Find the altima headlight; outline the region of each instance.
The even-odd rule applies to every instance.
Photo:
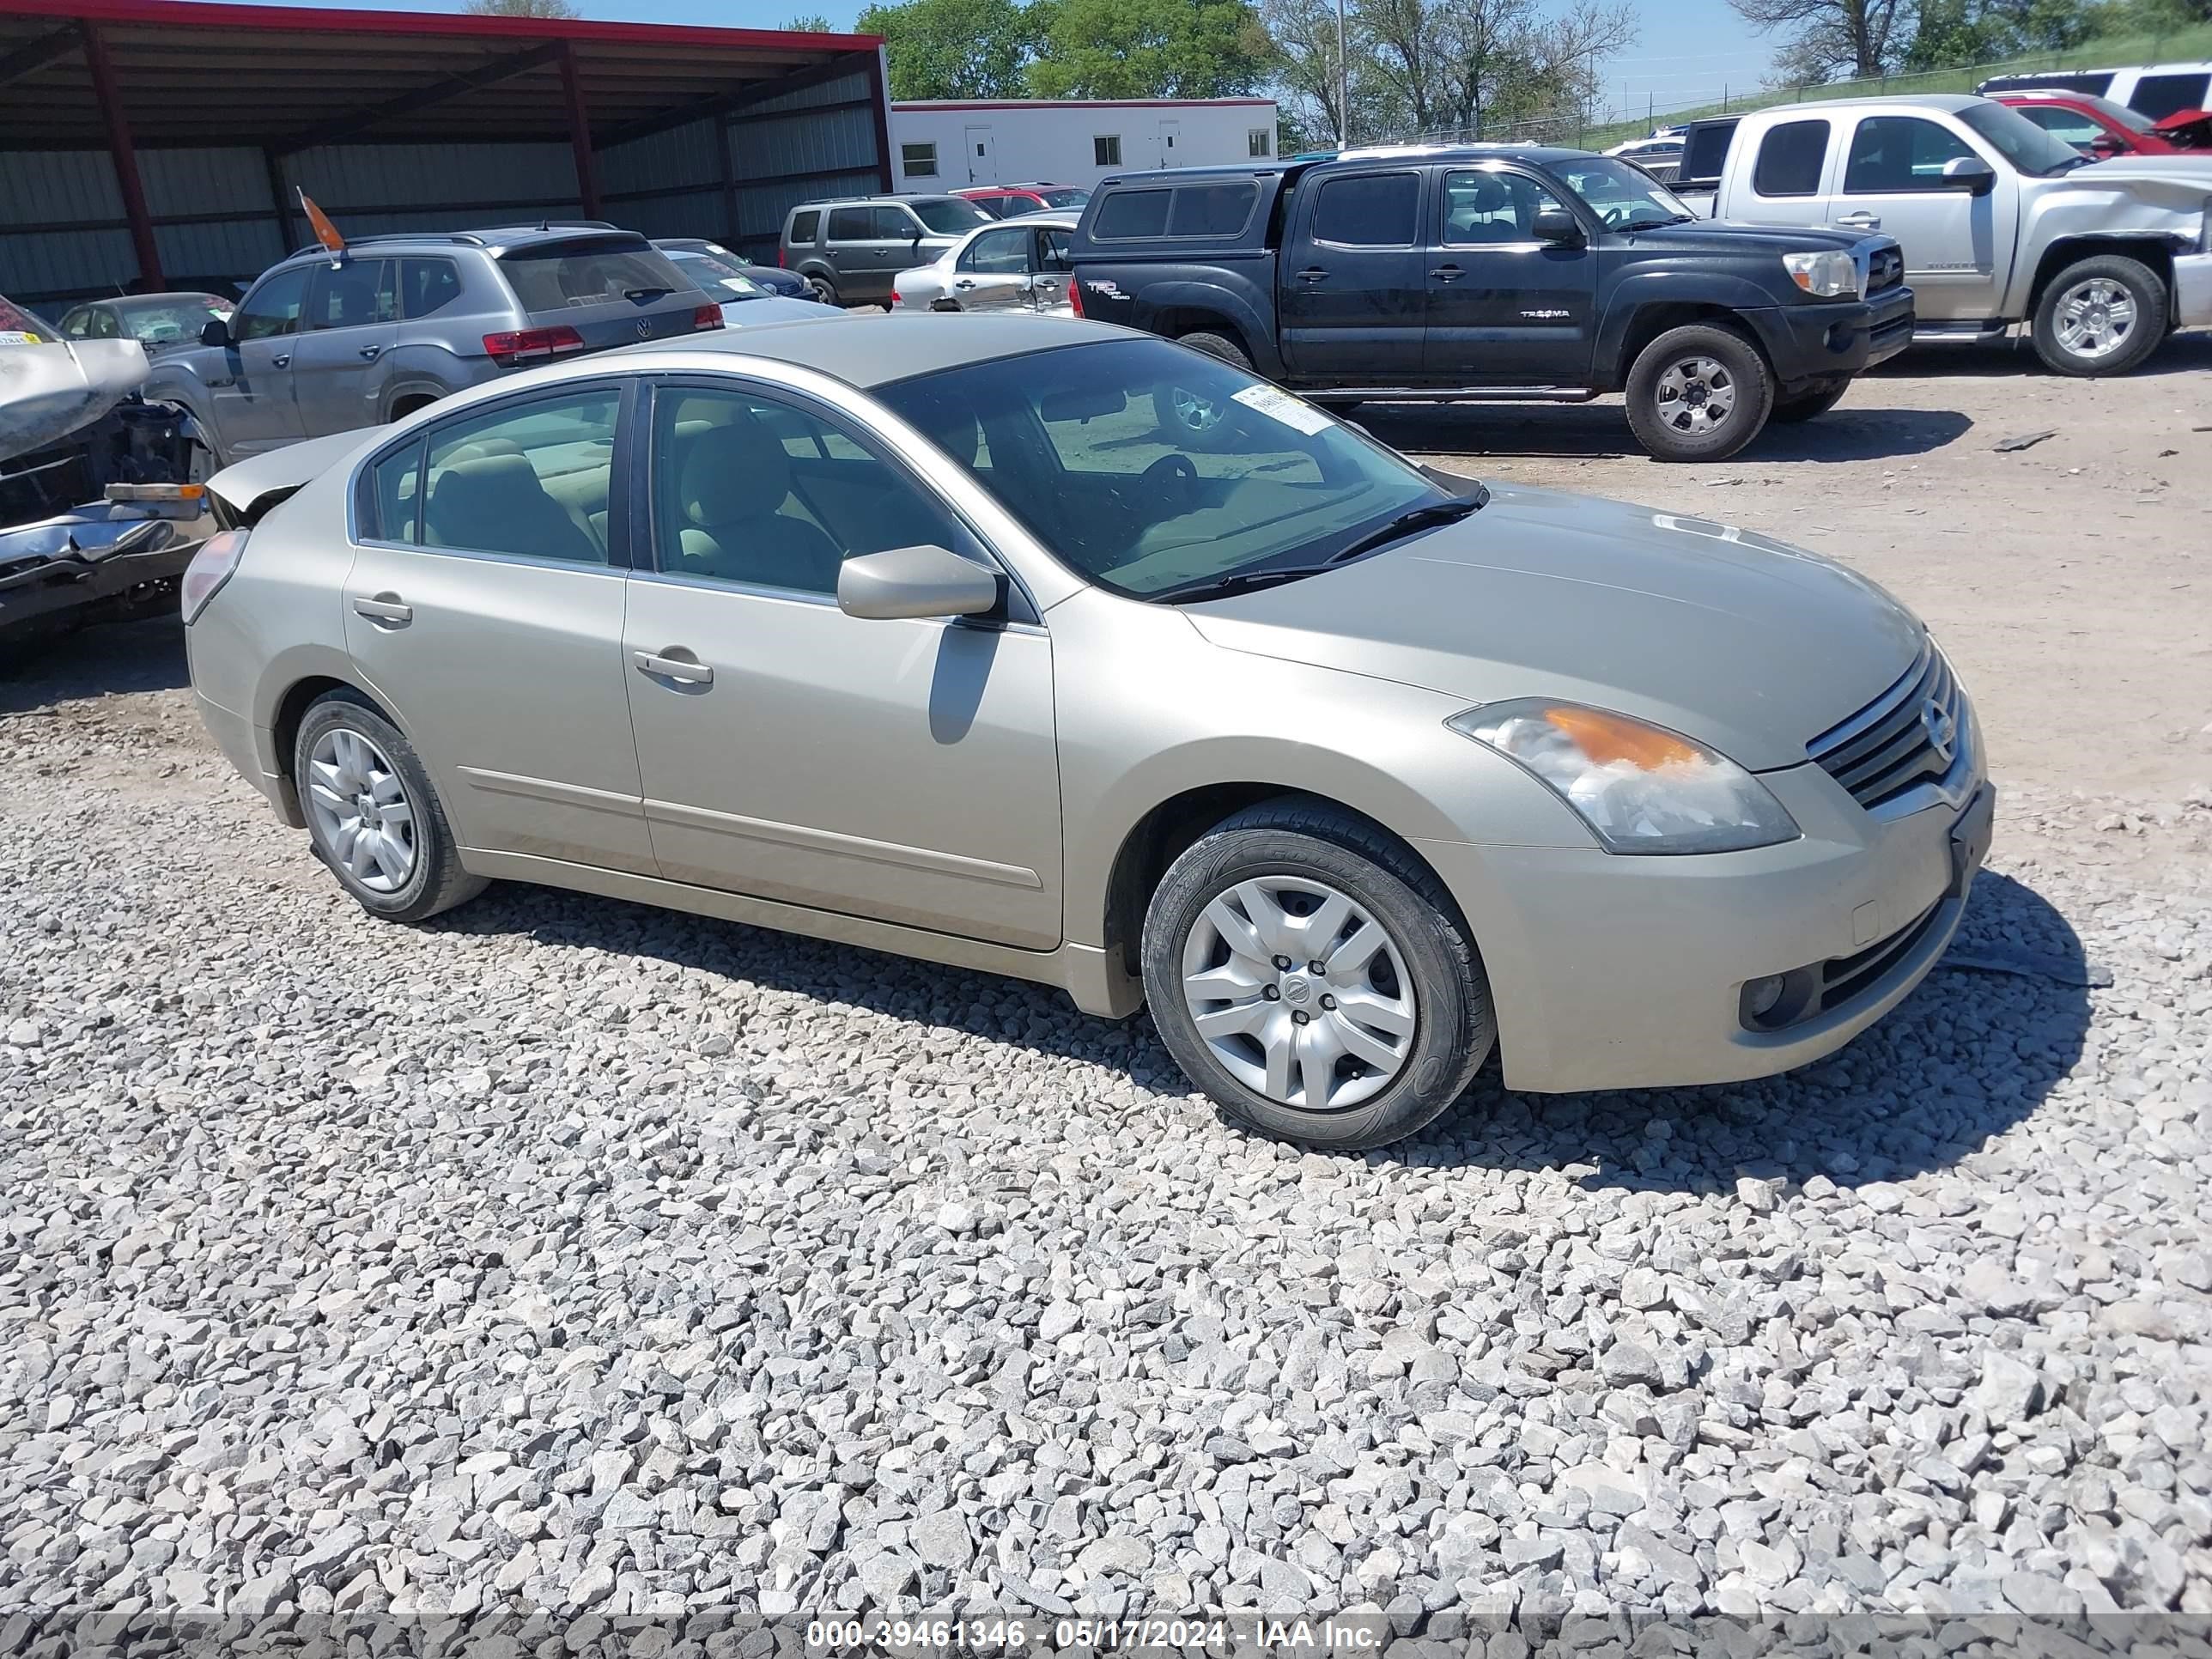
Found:
[[[1611,712],[1545,699],[1527,699],[1481,706],[1452,717],[1446,725],[1521,764],[1572,807],[1610,853],[1680,854],[1742,850],[1790,841],[1801,833],[1793,818],[1761,782],[1724,756],[1676,733]]]
[[[1783,255],[1783,263],[1796,285],[1805,292],[1820,298],[1857,297],[1858,278],[1856,264],[1850,253],[1838,249],[1816,252],[1796,252]]]

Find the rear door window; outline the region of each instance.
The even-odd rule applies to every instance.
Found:
[[[1975,157],[1975,152],[1960,138],[1936,123],[1918,117],[1875,116],[1863,119],[1852,138],[1844,186],[1846,194],[1905,193],[1942,190],[1944,165],[1954,159]]]
[[[605,565],[613,447],[621,398],[617,386],[599,385],[499,410],[441,427],[429,435],[422,496],[422,545],[583,564]]]
[[[2212,92],[2208,91],[2208,76],[2203,73],[2150,75],[2141,78],[2129,103],[2138,112],[2156,120],[2181,111],[2206,107],[2212,100]]]
[[[463,289],[459,271],[453,260],[436,258],[403,258],[398,263],[402,314],[410,320],[431,315],[459,298]]]
[[[636,301],[690,287],[666,257],[646,244],[596,240],[516,249],[500,258],[500,267],[524,308],[535,314],[627,300]]]
[[[1323,182],[1315,209],[1310,235],[1316,241],[1351,246],[1408,247],[1416,241],[1420,174],[1407,171],[1331,179]]]
[[[1753,171],[1752,186],[1753,193],[1763,198],[1791,198],[1809,197],[1818,194],[1831,129],[1826,118],[1785,122],[1769,130],[1763,138]]]
[[[1097,210],[1091,234],[1097,240],[1134,240],[1158,237],[1166,234],[1171,191],[1164,188],[1114,191]]]

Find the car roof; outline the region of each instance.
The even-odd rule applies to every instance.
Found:
[[[226,305],[235,304],[234,300],[211,292],[195,290],[176,290],[153,293],[129,294],[74,302],[79,306],[99,304],[123,306],[158,304],[185,301],[214,300]]]
[[[1779,105],[1748,113],[1754,115],[1784,115],[1800,109],[1832,109],[1902,106],[1957,112],[1988,102],[1989,99],[1969,94],[1918,94],[1820,100],[1808,100],[1797,103]]]
[[[696,367],[741,369],[742,363],[714,362],[720,358],[761,357],[809,368],[863,390],[973,362],[1018,356],[1055,347],[1146,337],[1128,330],[1074,319],[1030,314],[893,313],[864,318],[840,315],[690,335],[677,340],[646,342],[576,360],[588,373],[589,364],[630,356],[680,356],[697,359]]]
[[[348,252],[383,255],[395,252],[476,251],[498,253],[538,245],[599,237],[631,240],[644,240],[639,232],[604,222],[552,221],[529,225],[507,225],[444,231],[415,231],[362,234],[348,240]],[[295,250],[281,264],[305,258],[328,260],[331,254],[319,246],[312,245]]]

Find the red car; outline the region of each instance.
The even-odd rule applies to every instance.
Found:
[[[2181,110],[2154,123],[2136,111],[2101,96],[2060,89],[2026,89],[1992,92],[1992,100],[2016,109],[2028,119],[2096,160],[2126,155],[2166,155],[2203,150],[2212,145],[2212,116],[2202,110]]]
[[[968,201],[994,219],[1008,219],[1050,210],[1081,210],[1091,195],[1087,189],[1046,183],[1027,183],[968,187],[950,192]]]

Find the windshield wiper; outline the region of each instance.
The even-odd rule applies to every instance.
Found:
[[[1302,565],[1261,567],[1194,580],[1147,596],[1149,603],[1170,603],[1269,586],[1321,574],[1424,528],[1459,521],[1487,503],[1488,491],[1477,485],[1479,494],[1473,497],[1455,497],[1406,511],[1318,562]]]
[[[1459,521],[1486,505],[1488,495],[1486,489],[1474,497],[1455,497],[1412,509],[1399,514],[1374,531],[1352,541],[1322,562],[1322,568],[1340,563],[1400,539],[1419,530]]]

